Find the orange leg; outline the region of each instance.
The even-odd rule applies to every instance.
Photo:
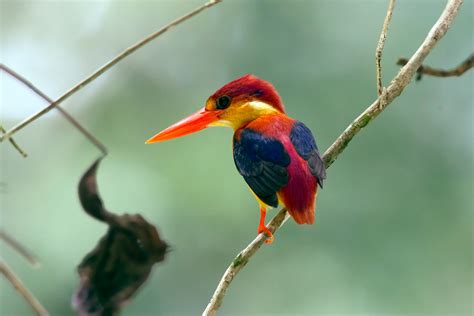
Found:
[[[258,230],[258,234],[263,233],[265,233],[268,237],[269,238],[265,240],[265,243],[270,244],[272,243],[274,239],[273,235],[269,229],[265,226],[266,208],[262,206],[260,208],[260,220]]]

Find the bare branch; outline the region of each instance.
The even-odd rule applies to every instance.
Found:
[[[439,69],[430,67],[431,66],[422,65],[418,68],[416,80],[421,80],[423,74],[438,77],[448,77],[461,76],[470,69],[474,67],[474,54],[469,55],[463,62],[456,67],[452,69],[448,70]],[[404,58],[399,58],[396,64],[402,66],[407,65],[408,59]]]
[[[245,267],[249,260],[259,249],[267,238],[264,234],[259,234],[248,246],[237,255],[225,272],[220,281],[210,301],[202,315],[211,316],[216,315],[217,310],[219,309],[223,301],[226,291],[236,275]],[[290,216],[287,213],[286,209],[282,209],[269,223],[267,226],[272,233],[273,233],[287,221]]]
[[[26,259],[31,265],[35,267],[39,267],[40,266],[40,262],[39,261],[34,254],[33,254],[17,241],[12,237],[4,231],[0,230],[0,239],[2,240]]]
[[[196,15],[202,11],[215,5],[223,0],[210,0],[210,1],[168,24],[159,30],[151,34],[137,43],[131,46],[115,57],[86,78],[77,84],[53,102],[33,115],[27,118],[15,126],[3,135],[0,139],[1,142],[9,138],[14,134],[29,124],[45,114],[67,99],[81,89],[92,82],[120,61],[167,31],[173,27],[178,25]]]
[[[101,151],[104,156],[107,155],[107,149],[105,145],[101,142],[90,132],[85,128],[73,117],[65,110],[57,104],[56,109],[74,126],[95,146]],[[55,102],[45,94],[28,80],[4,64],[0,64],[0,69],[4,71],[22,83],[31,90],[49,103]]]
[[[28,156],[26,152],[20,147],[12,137],[9,137],[8,139],[9,141],[16,150],[25,158]],[[0,132],[5,135],[6,131],[2,125],[0,125]]]
[[[381,102],[382,95],[377,98],[370,106],[351,123],[322,156],[327,169],[332,165],[332,164],[343,151],[355,135],[359,133],[361,129],[365,127],[387,107],[395,98],[399,96],[407,85],[408,85],[425,58],[432,50],[436,44],[445,34],[453,22],[464,0],[449,0],[438,21],[434,25],[421,45],[408,62],[398,73],[387,88],[384,94],[385,102]],[[232,281],[235,277],[261,246],[266,237],[260,234],[242,251],[241,251],[226,270],[217,287],[210,301],[202,315],[209,316],[217,315],[216,314],[223,301],[226,291]],[[278,213],[270,222],[270,229],[272,233],[279,229],[286,221],[282,220],[288,216],[286,209],[282,209]]]
[[[396,0],[390,0],[386,15],[384,21],[383,26],[378,43],[376,49],[376,70],[377,86],[378,96],[382,95],[383,90],[382,77],[381,61],[383,49],[384,47],[388,29],[389,24],[391,20],[392,15]]]
[[[33,309],[36,315],[41,316],[48,316],[49,314],[45,308],[41,304],[29,291],[23,284],[20,280],[8,266],[5,262],[0,261],[0,271],[15,288],[23,297]]]
[[[445,34],[453,22],[461,5],[464,0],[449,0],[447,5],[439,19],[434,25],[423,42],[405,66],[401,68],[399,72],[391,82],[386,91],[386,102],[384,106],[380,107],[380,97],[376,100],[361,114],[353,121],[324,154],[324,160],[328,168],[337,158],[356,134],[372,120],[376,117],[397,97],[401,94],[405,87],[409,84],[417,70],[436,44]]]

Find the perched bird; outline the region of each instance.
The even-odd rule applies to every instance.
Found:
[[[269,237],[265,243],[273,242],[273,235],[265,225],[265,216],[268,207],[276,207],[281,203],[298,224],[313,224],[315,217],[315,202],[318,186],[322,187],[326,174],[324,165],[314,138],[310,130],[301,122],[287,116],[281,98],[272,84],[253,75],[248,74],[225,85],[209,97],[204,108],[169,127],[147,140],[146,143],[154,143],[180,137],[213,126],[221,126],[233,128],[235,132],[233,139],[233,156],[237,169],[253,192],[260,206],[260,221],[257,233],[264,233]]]

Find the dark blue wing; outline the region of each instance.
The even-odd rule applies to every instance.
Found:
[[[269,138],[248,128],[241,131],[239,141],[234,136],[234,161],[239,172],[243,177],[254,193],[266,204],[274,207],[278,206],[278,199],[276,193],[288,183],[288,173],[286,169],[290,162],[290,158],[281,142],[275,139]]]
[[[318,182],[321,188],[323,185],[323,181],[326,177],[326,172],[324,163],[321,158],[319,151],[314,138],[310,130],[303,123],[298,121],[294,125],[291,131],[290,138],[293,145],[300,156],[307,161],[312,174],[316,177]]]

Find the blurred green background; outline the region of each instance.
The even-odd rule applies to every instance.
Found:
[[[132,302],[126,306],[123,315],[196,315],[202,312],[223,272],[236,254],[255,237],[259,214],[257,205],[234,166],[231,151],[231,130],[213,129],[170,142],[144,146],[144,141],[155,133],[201,107],[212,92],[230,80],[249,72],[275,83],[291,116],[304,121],[313,131],[323,152],[353,119],[376,98],[374,53],[388,1],[226,1],[177,27],[122,62],[62,105],[109,147],[110,155],[103,161],[98,176],[99,188],[108,208],[118,213],[140,213],[156,225],[173,249]],[[385,112],[358,135],[329,171],[324,190],[320,193],[315,226],[298,226],[291,220],[278,233],[272,246],[264,246],[229,288],[220,315],[471,315],[473,294],[473,71],[461,77],[444,79],[427,77],[411,84]],[[80,176],[100,153],[54,110],[14,136],[30,156],[24,160],[8,143],[1,143],[1,226],[41,257],[42,267],[36,271],[4,244],[0,244],[1,258],[9,263],[52,315],[73,315],[69,300],[79,280],[74,268],[104,233],[106,227],[83,213],[75,191]],[[53,99],[57,97],[131,44],[204,1],[1,1],[1,61],[27,77]],[[385,85],[397,73],[396,58],[411,56],[439,16],[447,1],[399,0],[396,6],[383,57],[383,74]],[[445,69],[456,65],[473,51],[473,0],[466,0],[452,28],[425,62]],[[1,74],[1,122],[9,128],[46,104],[7,75]],[[30,308],[3,278],[0,283],[1,315],[31,315]]]

